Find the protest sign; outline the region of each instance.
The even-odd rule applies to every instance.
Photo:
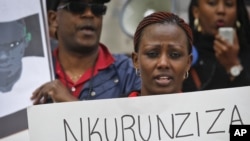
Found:
[[[32,105],[31,97],[33,91],[44,83],[52,80],[53,74],[51,63],[51,60],[47,22],[46,15],[45,0],[1,0],[0,3],[0,65],[0,116],[0,139],[4,139],[17,133],[21,133],[28,128],[26,107]]]
[[[109,140],[126,141],[140,141],[144,140],[155,141],[166,140],[189,141],[214,141],[218,140],[229,141],[229,130],[230,124],[238,124],[236,125],[250,124],[250,118],[249,103],[250,97],[249,93],[250,87],[234,88],[186,93],[152,96],[147,96],[126,98],[103,100],[84,101],[78,102],[59,103],[33,106],[28,108],[28,117],[30,141],[53,141],[57,140],[64,141],[105,141]]]

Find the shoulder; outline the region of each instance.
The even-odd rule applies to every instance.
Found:
[[[115,59],[114,65],[117,67],[128,67],[131,68],[129,67],[133,68],[133,66],[132,59],[126,55],[124,54],[113,54],[113,56]]]
[[[113,56],[116,60],[117,61],[119,62],[127,60],[131,60],[131,58],[124,54],[112,54]]]

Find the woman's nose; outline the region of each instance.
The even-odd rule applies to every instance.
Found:
[[[167,55],[161,55],[158,60],[158,61],[157,67],[160,69],[165,69],[169,67],[169,60]]]
[[[217,9],[217,13],[222,14],[226,13],[225,12],[225,7],[224,2],[220,2],[217,6],[216,11]]]

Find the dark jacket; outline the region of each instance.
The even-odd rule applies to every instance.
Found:
[[[111,98],[128,97],[129,93],[133,90],[140,90],[141,86],[141,84],[140,77],[137,76],[133,67],[131,58],[126,57],[128,56],[123,55],[119,54],[121,55],[113,55],[115,59],[115,62],[110,66],[106,69],[98,72],[98,73],[93,79],[93,91],[89,93],[89,81],[85,84],[83,89],[81,92],[79,99],[82,100],[104,99]]]

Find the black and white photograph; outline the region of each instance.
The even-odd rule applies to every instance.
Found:
[[[0,79],[0,126],[0,138],[3,138],[24,130],[28,128],[26,108],[34,104],[30,98],[32,96],[32,92],[42,84],[52,80],[52,69],[49,56],[50,50],[46,33],[46,27],[43,10],[42,1],[38,0],[31,2],[23,0],[2,0],[0,3],[0,11],[5,11],[0,13]]]

